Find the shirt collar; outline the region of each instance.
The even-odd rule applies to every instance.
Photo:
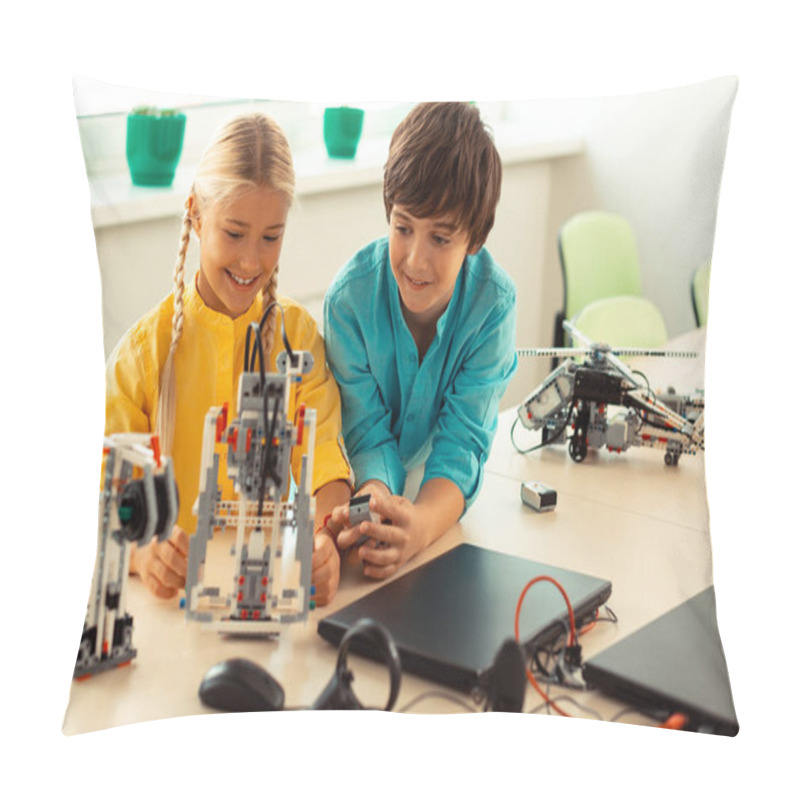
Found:
[[[231,319],[228,315],[214,310],[207,306],[200,295],[196,285],[197,279],[197,273],[195,273],[185,290],[184,301],[186,308],[204,324],[213,327],[233,328],[235,335],[243,334],[251,322],[259,323],[262,310],[262,293],[258,294],[248,310],[237,318]]]

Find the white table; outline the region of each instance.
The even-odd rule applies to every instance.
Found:
[[[608,604],[618,617],[618,624],[601,623],[581,639],[585,659],[711,584],[711,560],[703,456],[682,456],[676,468],[666,466],[662,451],[635,447],[622,454],[592,451],[583,463],[573,463],[564,446],[551,446],[523,456],[512,447],[509,433],[517,409],[501,413],[498,433],[486,467],[483,491],[463,519],[427,551],[404,568],[399,575],[465,541],[500,551],[609,579],[614,587]],[[224,637],[186,620],[176,601],[155,600],[135,578],[129,582],[128,608],[134,617],[134,644],[139,654],[132,664],[73,684],[63,732],[78,733],[139,721],[207,713],[196,692],[207,668],[228,657],[248,657],[264,665],[284,685],[287,707],[310,707],[333,673],[337,650],[316,634],[317,621],[377,586],[348,566],[333,604],[311,612],[308,623],[286,627],[277,640],[248,640]],[[413,703],[410,712],[459,713],[465,709],[441,692],[469,703],[471,699],[405,673],[395,710]],[[384,666],[353,655],[348,659],[355,676],[354,690],[365,705],[384,707],[388,693],[389,680]],[[520,483],[535,478],[558,490],[556,511],[540,514],[520,503]],[[624,707],[596,692],[572,692],[574,698],[608,720]],[[702,386],[702,362],[693,361],[694,372],[685,371],[681,391]],[[209,565],[228,549],[222,536],[211,541]],[[525,710],[541,705],[538,696],[529,687]],[[632,712],[624,721],[652,724],[647,718]],[[578,716],[593,716],[565,703],[564,708]],[[566,694],[555,686],[553,696]]]

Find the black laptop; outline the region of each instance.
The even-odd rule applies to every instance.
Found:
[[[577,625],[590,618],[612,593],[610,581],[546,565],[467,544],[462,544],[377,589],[359,600],[323,619],[318,624],[319,635],[337,646],[348,628],[362,618],[371,618],[383,624],[391,634],[398,648],[403,670],[464,692],[488,688],[494,658],[505,640],[514,637],[514,619],[519,596],[531,578],[547,574],[563,586],[573,607]],[[561,593],[549,582],[541,581],[530,588],[524,600],[520,618],[520,638],[528,651],[551,644],[566,630],[568,611]],[[367,639],[355,638],[351,650],[375,659],[382,658]]]
[[[587,683],[661,720],[674,713],[684,714],[688,719],[687,729],[733,736],[737,734],[739,727],[734,708],[724,653],[718,631],[714,590],[711,586],[587,661],[584,667],[584,677]]]

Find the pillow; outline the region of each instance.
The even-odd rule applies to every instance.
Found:
[[[574,215],[593,208],[625,216],[635,233],[643,295],[659,307],[671,340],[705,341],[697,332],[690,288],[695,270],[711,262],[719,191],[736,79],[722,78],[691,86],[628,97],[478,103],[484,120],[491,126],[504,163],[503,192],[487,247],[516,283],[518,302],[517,346],[521,348],[546,347],[553,342],[553,321],[564,303],[558,241],[561,225]],[[322,142],[327,118],[323,104],[172,96],[76,79],[75,94],[101,277],[105,358],[109,359],[125,331],[170,293],[183,210],[200,154],[219,124],[240,111],[262,110],[277,120],[287,135],[295,162],[297,201],[290,214],[281,256],[280,291],[305,305],[321,329],[321,300],[334,274],[360,246],[386,233],[381,181],[391,131],[413,104],[366,103],[355,158],[327,155]],[[667,467],[644,446],[619,454],[596,452],[582,464],[572,464],[558,444],[524,456],[511,448],[512,422],[525,398],[550,372],[546,359],[523,359],[501,403],[501,422],[481,496],[457,529],[440,540],[439,553],[462,537],[559,567],[615,578],[610,604],[620,624],[596,624],[595,643],[585,634],[584,651],[598,653],[713,583],[702,452],[683,456],[677,466]],[[136,578],[129,578],[118,596],[132,616],[133,662],[124,669],[103,670],[73,685],[63,730],[69,734],[203,711],[196,694],[202,677],[217,660],[242,655],[259,661],[287,686],[287,706],[310,707],[334,670],[336,651],[318,640],[314,628],[324,609],[313,609],[304,628],[287,626],[276,642],[230,640],[185,620],[177,599],[156,603]],[[652,576],[653,596],[640,597],[645,571],[626,582],[632,564],[615,561],[609,548],[570,544],[570,521],[597,518],[597,537],[613,537],[615,514],[626,515],[631,557],[647,564],[648,533],[633,538],[630,519],[635,514],[674,559]],[[132,153],[139,118],[162,125],[158,148],[163,163],[169,138],[179,141],[174,175],[159,176]],[[520,483],[535,475],[551,483],[566,482],[554,514],[537,516],[519,501]],[[426,709],[424,693],[437,687],[412,678],[397,708],[417,703],[416,710],[457,711],[469,697],[439,699]],[[570,706],[574,714],[612,719],[624,707],[596,693]],[[648,494],[642,506],[610,508],[602,496],[606,486],[613,496],[622,485]],[[336,602],[345,603],[374,587],[349,571]],[[690,487],[693,499],[682,507],[665,507],[676,485]],[[188,284],[199,264],[198,242],[192,236],[186,258]],[[380,680],[365,680],[370,703],[381,707]],[[130,114],[139,106],[177,109],[179,114]],[[676,387],[685,392],[702,388],[702,359],[690,385]],[[654,724],[650,718],[634,712],[626,720]],[[484,536],[496,520],[503,522],[503,531]],[[523,709],[539,705],[530,690]],[[723,662],[716,680],[728,684]],[[305,653],[321,651],[318,661],[307,661]],[[694,562],[680,554],[700,554]]]

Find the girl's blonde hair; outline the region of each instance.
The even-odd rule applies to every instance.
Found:
[[[194,199],[197,215],[210,205],[230,201],[239,193],[250,188],[263,188],[284,193],[291,203],[294,196],[294,173],[290,150],[285,135],[274,121],[262,113],[251,113],[238,116],[224,125],[201,157],[190,193]],[[187,198],[173,278],[174,309],[170,347],[160,380],[156,425],[162,451],[171,455],[176,407],[176,390],[174,368],[174,355],[182,333],[185,260],[194,221]],[[265,357],[271,352],[277,316],[274,307],[261,331]],[[262,295],[264,310],[277,298],[277,264],[270,280],[265,286]]]

